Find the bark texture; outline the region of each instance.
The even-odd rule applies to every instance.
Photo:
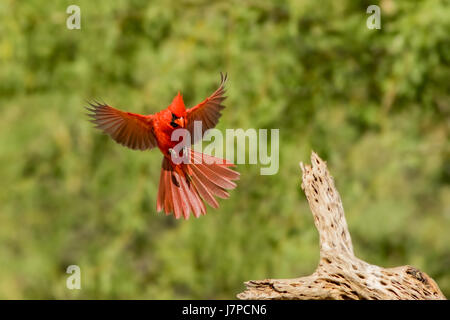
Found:
[[[317,154],[313,152],[311,156],[311,165],[300,164],[303,173],[302,188],[305,193],[313,215],[315,224],[320,236],[320,261],[318,267],[312,275],[304,277],[289,279],[276,279],[252,280],[245,283],[247,289],[236,296],[240,299],[353,299],[357,300],[361,299],[374,300],[400,299],[427,300],[446,299],[433,279],[423,272],[411,266],[403,266],[392,268],[383,268],[363,261],[354,256],[351,238],[349,233],[342,203],[332,177],[329,173],[325,162]]]

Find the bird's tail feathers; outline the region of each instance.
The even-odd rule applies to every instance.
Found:
[[[215,197],[225,199],[229,197],[228,191],[233,189],[237,186],[233,181],[239,179],[240,174],[232,169],[235,165],[226,160],[200,153],[190,149],[188,151],[190,155],[189,163],[185,164],[175,165],[169,158],[164,157],[161,171],[157,201],[157,212],[163,210],[168,216],[172,211],[177,219],[182,216],[187,220],[192,212],[196,218],[206,214],[207,210],[204,202],[208,203],[211,207],[216,208],[220,207]]]

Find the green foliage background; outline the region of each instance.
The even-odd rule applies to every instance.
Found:
[[[302,1],[298,0],[180,1],[20,1],[0,1],[0,298],[130,298],[231,299],[244,288],[242,282],[249,279],[294,277],[312,273],[318,261],[318,236],[304,195],[301,191],[299,161],[308,161],[312,149],[327,160],[344,203],[356,254],[371,263],[389,267],[408,264],[421,268],[436,280],[445,294],[450,297],[450,156],[448,131],[450,118],[450,1],[429,0],[417,1]],[[155,212],[161,155],[158,151],[140,152],[125,149],[93,129],[83,112],[86,99],[102,98],[113,106],[132,112],[152,113],[166,107],[179,89],[189,106],[199,102],[217,87],[220,70],[229,72],[228,99],[218,128],[280,128],[280,171],[274,176],[259,176],[259,165],[239,165],[242,178],[229,199],[200,219],[181,221]],[[81,266],[82,290],[67,290],[65,269],[72,263]],[[81,30],[66,29],[66,7],[74,3],[81,7]],[[381,5],[382,30],[368,30],[366,9],[371,4]]]

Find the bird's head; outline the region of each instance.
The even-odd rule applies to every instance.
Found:
[[[173,128],[180,127],[185,127],[186,111],[186,110],[182,95],[178,93],[173,100],[171,104],[168,108],[169,110],[172,114],[171,124]]]

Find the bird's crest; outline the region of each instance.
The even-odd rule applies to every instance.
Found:
[[[179,91],[178,93],[173,100],[170,106],[169,105],[169,110],[178,117],[185,117],[186,115],[186,110],[182,95],[181,94]]]

